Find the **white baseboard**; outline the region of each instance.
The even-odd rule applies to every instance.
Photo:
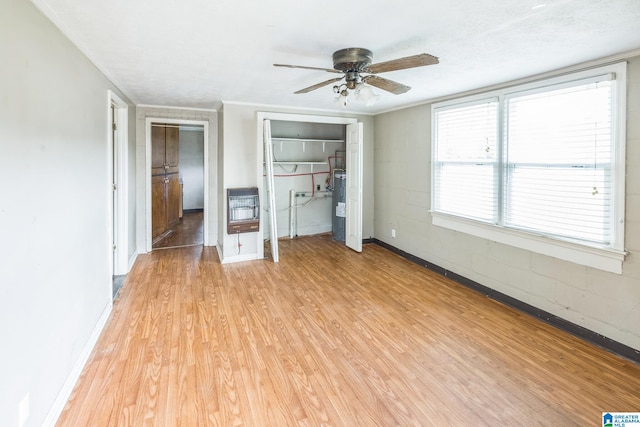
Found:
[[[222,248],[219,242],[216,244],[216,248],[218,256],[218,257],[221,263],[222,263],[223,257],[223,253]]]
[[[64,408],[89,358],[102,332],[111,313],[113,305],[110,299],[93,330],[80,355],[73,367],[59,393],[49,411],[49,412],[42,425],[46,427],[54,427]]]
[[[260,259],[256,253],[241,255],[231,256],[224,258],[222,247],[219,242],[216,246],[217,251],[219,259],[221,264],[227,264],[236,262],[249,261],[253,260]]]
[[[256,253],[252,253],[254,254],[240,255],[223,258],[221,258],[221,264],[225,264],[238,262],[254,260],[258,259],[258,255]]]
[[[127,273],[130,272],[136,260],[137,260],[138,253],[137,251],[130,257],[129,262]]]

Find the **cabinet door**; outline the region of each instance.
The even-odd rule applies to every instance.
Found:
[[[180,210],[182,199],[181,189],[178,172],[177,173],[167,175],[167,201],[166,199],[167,207],[167,222],[168,228],[170,228],[177,224],[179,220]]]
[[[166,190],[165,175],[159,175],[157,176],[153,176],[151,180],[152,206],[152,239],[155,238],[163,233],[167,230],[167,221],[166,196]]]
[[[168,173],[177,173],[179,164],[179,129],[176,127],[165,127],[165,163],[168,167],[166,171]]]
[[[151,151],[152,163],[151,165],[152,175],[165,174],[165,126],[155,126],[151,125],[151,141],[152,147]]]

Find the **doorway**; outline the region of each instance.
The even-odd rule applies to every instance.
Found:
[[[210,176],[209,167],[211,160],[215,165],[216,157],[215,151],[217,143],[213,140],[212,152],[210,149],[210,120],[202,120],[174,119],[163,117],[145,117],[145,140],[144,175],[141,179],[145,185],[144,216],[144,247],[147,253],[153,251],[152,208],[153,193],[152,176],[152,124],[170,124],[179,128],[192,128],[203,134],[202,140],[203,164],[202,171],[203,181],[201,193],[203,201],[202,214],[202,245],[209,246],[210,225],[215,231],[215,221],[209,218],[209,203],[211,196],[215,206],[215,196],[210,193],[210,181],[214,189],[216,188],[215,180]]]
[[[151,125],[152,141],[151,153],[152,211],[152,250],[204,245],[204,202],[205,198],[204,183],[205,178],[204,129],[203,125],[190,125],[158,122]]]
[[[267,213],[262,220],[265,240],[274,262],[278,262],[278,238],[331,232],[335,240],[359,252],[362,248],[362,124],[351,118],[272,113],[258,113],[258,124],[260,168],[266,178],[260,187]],[[335,191],[338,184],[337,174],[341,175],[339,181],[344,186],[346,176],[346,186],[339,191]],[[260,245],[260,256],[264,257],[265,245]],[[336,232],[337,224],[341,224],[341,234]],[[341,201],[335,197],[339,194],[345,196]]]

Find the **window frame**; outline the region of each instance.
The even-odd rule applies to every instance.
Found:
[[[455,98],[432,104],[431,113],[431,213],[433,225],[453,230],[531,251],[618,274],[622,274],[622,266],[626,253],[624,249],[625,211],[625,169],[626,133],[626,102],[627,66],[626,61],[612,64],[501,88],[468,96]],[[503,226],[501,221],[497,224],[489,223],[435,210],[435,188],[436,110],[474,104],[494,97],[499,100],[497,119],[499,158],[503,158],[505,128],[504,111],[506,98],[525,92],[537,91],[542,92],[547,88],[551,89],[555,86],[577,84],[581,81],[609,74],[615,76],[612,94],[612,110],[613,144],[612,169],[613,223],[612,241],[610,245],[600,245]],[[502,222],[503,202],[500,199],[496,214]],[[500,163],[498,173],[502,174],[504,165]],[[502,193],[502,188],[497,188],[498,194]]]

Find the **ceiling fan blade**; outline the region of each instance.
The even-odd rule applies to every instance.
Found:
[[[341,73],[343,72],[338,70],[325,68],[294,65],[284,64],[272,64],[277,67],[296,68],[314,70],[329,72],[336,73]]]
[[[309,92],[317,89],[335,82],[339,81],[343,79],[343,77],[338,77],[340,78],[336,78],[325,81],[314,85],[294,92],[294,94],[298,94],[307,93]]]
[[[411,87],[398,83],[394,81],[377,76],[373,75],[369,75],[362,79],[363,82],[369,84],[378,88],[392,93],[396,95],[405,93],[411,89]]]
[[[423,53],[417,55],[405,57],[370,65],[367,68],[366,72],[377,73],[385,72],[405,69],[437,64],[439,63],[438,58],[429,54]]]

